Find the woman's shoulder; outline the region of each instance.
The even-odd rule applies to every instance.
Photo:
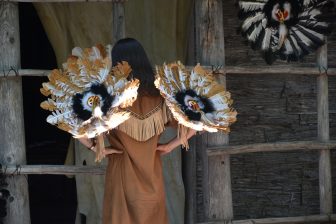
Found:
[[[147,113],[153,109],[163,104],[164,101],[162,97],[160,96],[141,95],[139,95],[136,100],[131,107],[127,108],[127,110],[131,111],[138,114],[142,114],[142,115]]]

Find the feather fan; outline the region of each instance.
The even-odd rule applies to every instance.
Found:
[[[288,61],[296,61],[301,59],[306,55],[314,51],[325,43],[325,36],[331,33],[331,27],[330,23],[336,21],[336,14],[334,8],[334,3],[330,0],[240,0],[239,5],[240,9],[239,14],[239,18],[243,20],[240,30],[243,36],[247,38],[250,43],[252,48],[262,50],[265,60],[268,64],[272,64],[277,58]]]
[[[131,69],[127,62],[123,62],[114,67],[111,66],[111,45],[106,46],[98,45],[91,48],[83,49],[77,47],[73,49],[72,54],[63,65],[63,70],[59,69],[53,70],[48,77],[50,81],[42,84],[41,93],[49,98],[40,104],[43,109],[51,111],[51,113],[47,118],[47,122],[56,126],[61,129],[70,133],[76,138],[84,137],[91,138],[96,137],[109,130],[114,128],[129,118],[129,113],[121,109],[132,105],[137,97],[137,91],[139,84],[139,80],[128,80],[127,78],[131,71]]]
[[[237,112],[231,108],[232,100],[229,92],[225,91],[224,86],[216,82],[212,73],[204,70],[199,64],[190,71],[186,70],[184,66],[180,62],[156,67],[157,77],[156,75],[155,85],[159,90],[175,119],[182,125],[195,130],[200,131],[216,132],[219,130],[230,132],[229,125],[236,121],[236,116]]]

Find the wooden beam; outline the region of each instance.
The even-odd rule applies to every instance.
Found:
[[[197,223],[200,224],[222,224],[226,223],[235,224],[289,224],[310,223],[335,223],[332,221],[336,221],[336,214],[333,214],[329,215],[314,215],[306,216],[294,217],[274,218],[253,219],[241,220],[234,220],[229,222],[221,221],[209,222]]]
[[[247,67],[237,66],[226,66],[223,72],[229,75],[234,75],[238,74],[251,75],[255,74],[268,75],[278,74],[279,75],[289,75],[287,74],[294,75],[318,75],[320,74],[319,70],[313,67],[304,67],[274,66],[267,66],[269,67],[261,66],[251,66]],[[336,75],[336,68],[329,68],[327,72],[329,76],[330,75]]]
[[[265,152],[280,152],[284,151],[307,150],[325,150],[336,149],[336,141],[325,142],[313,141],[297,141],[295,142],[281,142],[265,143],[261,143],[242,145],[226,146],[214,147],[208,148],[207,152],[209,156],[216,156],[226,154],[240,154],[244,153]]]
[[[52,70],[48,70],[30,69],[16,69],[12,68],[14,69],[4,70],[0,70],[0,78],[3,77],[7,77],[24,76],[46,76],[46,78],[51,71]]]
[[[204,134],[202,146],[196,150],[201,150],[201,155],[203,175],[203,198],[205,215],[204,215],[207,220],[214,220],[218,219],[231,220],[233,217],[232,195],[231,186],[230,161],[230,155],[223,155],[215,157],[208,157],[204,147],[228,145],[228,135],[221,133]],[[222,65],[225,71],[225,53],[224,40],[223,17],[223,1],[219,0],[195,0],[196,48],[196,58],[202,65]],[[218,76],[219,82],[226,86],[226,80],[224,75]]]
[[[328,91],[328,79],[327,72],[328,68],[327,49],[327,44],[326,44],[320,48],[317,53],[317,65],[321,73],[317,78],[317,103],[318,125],[318,140],[322,142],[328,142],[330,138],[329,135],[329,114]],[[331,214],[333,209],[332,200],[332,180],[331,171],[330,150],[326,149],[322,149],[320,152],[319,163],[319,179],[320,201],[320,210],[321,214]]]
[[[286,75],[290,74],[291,75],[321,75],[318,69],[308,67],[296,68],[294,67],[289,69],[288,67],[273,68],[259,67],[258,66],[254,67],[226,66],[224,69],[222,68],[218,70],[219,75],[252,75],[256,74],[267,75],[272,75],[277,74],[282,75],[282,74]],[[9,76],[48,76],[51,70],[27,69],[20,69],[16,70],[12,69],[10,70],[0,70],[0,77]],[[328,72],[328,76],[336,76],[336,68],[329,68],[327,72]],[[214,67],[210,66],[205,66],[203,67],[210,70]],[[186,66],[190,69],[194,66]]]
[[[0,172],[6,175],[12,176],[21,175],[29,175],[33,174],[44,175],[48,174],[49,175],[74,175],[79,174],[100,175],[104,175],[105,173],[106,167],[104,166],[82,166],[60,165],[23,165],[17,166],[13,165],[9,165],[7,166],[3,166]]]
[[[5,165],[22,164],[26,164],[25,138],[23,115],[22,88],[22,77],[8,77],[6,78],[0,78],[0,100],[1,104],[0,109],[0,148],[0,164]],[[19,20],[18,3],[0,2],[0,70],[8,70],[12,67],[19,70],[20,64],[20,49]],[[28,184],[25,176],[19,176],[15,177],[8,177],[3,180],[8,186],[0,186],[7,189],[11,195],[7,200],[7,215],[3,218],[3,223],[8,224],[25,224],[30,223],[29,198],[28,195]]]
[[[54,3],[61,2],[119,2],[124,0],[118,0],[120,1],[116,0],[4,0],[2,1],[9,2],[42,2],[40,3],[49,2],[56,2]]]
[[[196,221],[196,174],[196,157],[197,139],[198,138],[194,137],[189,140],[189,147],[190,147],[188,151],[184,150],[182,150],[182,157],[183,181],[185,189],[185,212],[184,223],[187,224],[194,224]]]
[[[121,1],[115,1],[113,4],[113,22],[112,33],[113,31],[112,38],[112,42],[113,44],[120,39],[125,37],[125,14],[124,3]]]

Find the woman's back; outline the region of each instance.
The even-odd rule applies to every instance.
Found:
[[[103,224],[126,224],[130,223],[134,224],[163,223],[168,223],[165,204],[164,188],[160,155],[156,149],[157,147],[158,139],[169,119],[168,113],[164,103],[160,96],[139,96],[132,106],[126,110],[131,113],[131,117],[119,127],[108,134],[108,138],[113,148],[124,152],[121,154],[114,154],[109,156],[109,162],[106,173],[104,203]]]

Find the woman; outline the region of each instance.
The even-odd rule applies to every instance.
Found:
[[[115,66],[118,62],[127,61],[130,65],[132,69],[132,78],[136,78],[140,80],[140,86],[138,90],[138,98],[131,107],[126,109],[131,113],[130,119],[108,133],[107,137],[113,149],[105,149],[104,154],[108,155],[108,163],[105,180],[105,189],[103,209],[103,224],[163,224],[168,223],[168,219],[165,206],[165,197],[163,180],[162,167],[160,156],[169,152],[181,144],[180,140],[176,138],[163,145],[158,145],[159,136],[164,130],[165,126],[171,125],[172,126],[176,125],[158,90],[154,87],[154,73],[145,51],[139,42],[131,38],[125,38],[117,42],[112,50],[112,62]],[[83,144],[94,150],[93,144],[90,141],[82,140]],[[195,131],[189,130],[186,137],[189,138],[195,134]]]

